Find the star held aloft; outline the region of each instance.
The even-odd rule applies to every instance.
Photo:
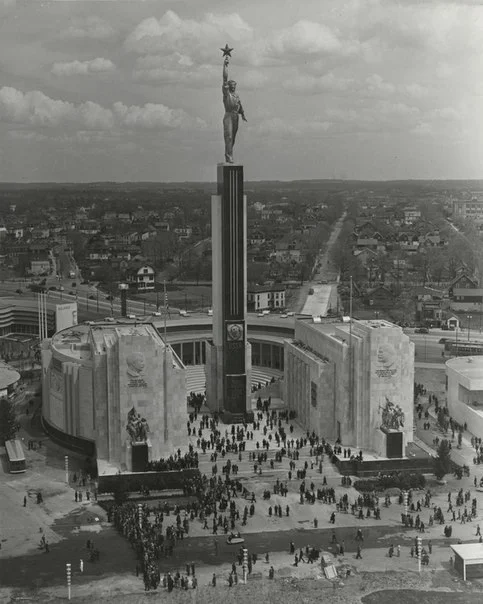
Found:
[[[223,53],[223,58],[227,56],[230,57],[231,57],[231,53],[233,50],[233,48],[229,48],[228,44],[226,44],[224,48],[220,48],[220,49]]]

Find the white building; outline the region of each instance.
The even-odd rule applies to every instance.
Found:
[[[247,288],[247,305],[248,309],[250,312],[285,307],[285,287],[281,285],[275,285],[271,286],[254,286]]]
[[[466,424],[471,427],[472,434],[483,434],[483,356],[474,356],[472,357],[456,357],[446,361],[447,391],[447,403],[450,416],[462,425]]]

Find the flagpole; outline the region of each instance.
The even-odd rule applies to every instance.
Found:
[[[349,404],[353,414],[353,367],[352,334],[352,314],[353,310],[352,306],[353,302],[353,285],[352,276],[350,276],[350,294],[349,317],[349,373],[350,371],[349,380],[350,387],[349,390]]]
[[[164,396],[163,406],[164,412],[163,416],[164,418],[164,442],[167,443],[168,439],[168,407],[167,403],[168,397],[168,355],[167,332],[167,322],[168,304],[166,287],[166,283],[164,280],[164,343],[165,347],[164,354],[164,374],[163,378]]]

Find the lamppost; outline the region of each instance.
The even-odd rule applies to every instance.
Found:
[[[470,330],[472,315],[467,315],[468,324],[467,329],[468,329],[467,338],[468,342],[470,339]]]

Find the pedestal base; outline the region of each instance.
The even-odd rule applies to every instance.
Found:
[[[381,432],[383,439],[382,455],[389,459],[401,458],[404,457],[404,440],[402,431],[394,430],[381,427]]]
[[[126,447],[126,468],[128,472],[145,472],[148,461],[151,461],[152,455],[152,445],[149,439],[144,442],[134,442],[128,441]]]

